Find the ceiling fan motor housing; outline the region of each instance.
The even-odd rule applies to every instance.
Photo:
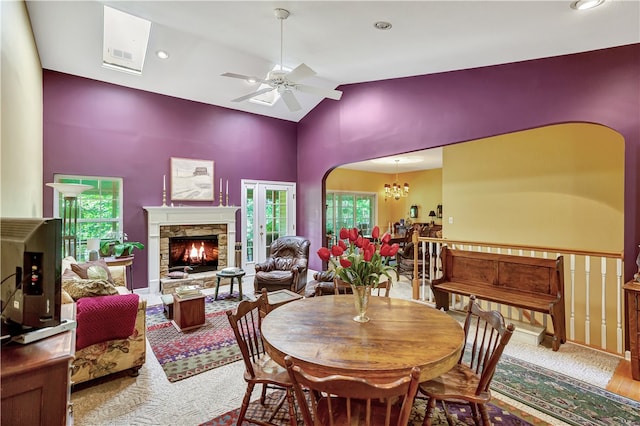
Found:
[[[290,13],[288,10],[280,8],[276,8],[275,10],[274,8],[274,13],[277,19],[287,19],[290,14]]]

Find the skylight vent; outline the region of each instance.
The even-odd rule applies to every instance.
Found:
[[[137,17],[106,6],[104,6],[104,26],[103,49],[103,66],[113,69],[130,73],[141,74],[143,67],[149,38],[151,23],[150,21]]]

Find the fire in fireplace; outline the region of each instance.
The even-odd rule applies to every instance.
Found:
[[[218,264],[218,239],[217,235],[212,235],[208,236],[188,237],[173,237],[169,238],[169,271],[188,266],[192,268],[189,272],[193,273],[198,272],[217,270]]]

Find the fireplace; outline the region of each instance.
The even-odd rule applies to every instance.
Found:
[[[203,237],[216,236],[218,245],[217,264],[212,270],[217,270],[229,266],[235,266],[234,262],[235,230],[236,225],[235,216],[240,207],[228,206],[189,206],[171,207],[165,206],[155,207],[146,206],[143,208],[147,211],[148,229],[148,265],[149,289],[152,294],[160,292],[160,278],[167,276],[169,265],[169,238],[182,237],[198,240]]]
[[[208,235],[210,236],[190,237],[170,237],[168,254],[169,258],[168,267],[170,271],[182,270],[185,267],[189,267],[188,271],[194,273],[215,270],[217,270],[219,253],[218,246],[218,239],[217,235]]]

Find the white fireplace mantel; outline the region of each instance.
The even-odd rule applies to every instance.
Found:
[[[147,211],[148,237],[147,245],[148,253],[148,268],[149,290],[152,294],[160,292],[160,227],[170,225],[188,225],[221,224],[227,224],[227,250],[228,266],[235,266],[234,262],[235,258],[233,254],[235,250],[236,234],[236,213],[240,207],[188,206],[172,207],[162,206],[142,206]]]

